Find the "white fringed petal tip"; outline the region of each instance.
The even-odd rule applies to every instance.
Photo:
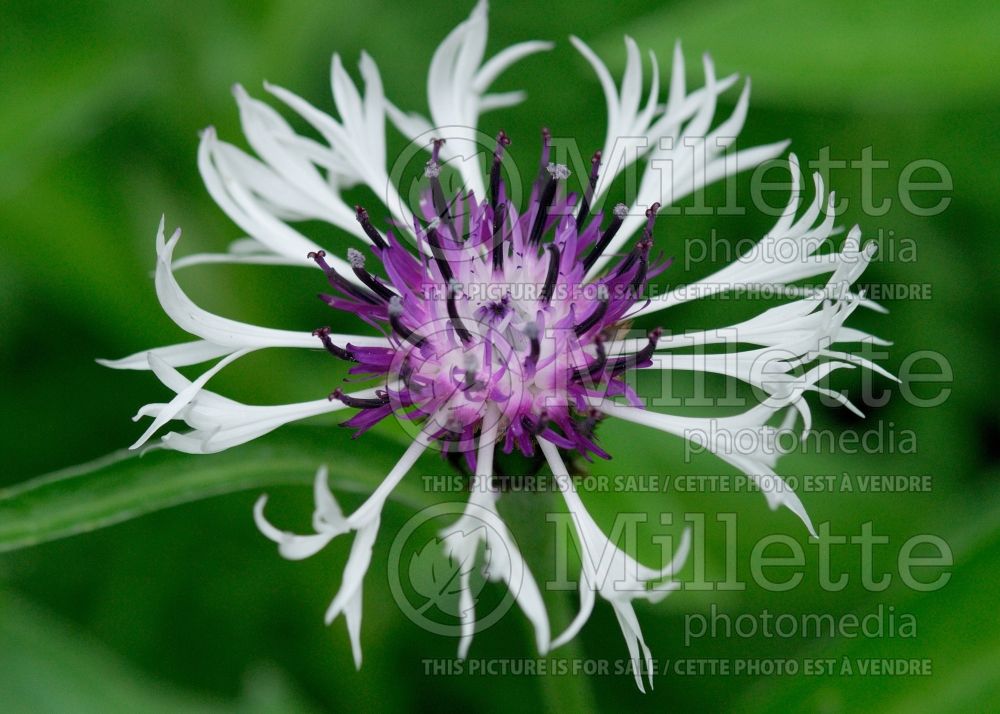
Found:
[[[833,200],[816,174],[814,200],[803,209],[799,161],[789,156],[793,195],[785,211],[752,251],[708,277],[643,301],[613,302],[608,288],[645,287],[656,211],[718,179],[777,157],[788,145],[783,142],[729,152],[747,117],[751,85],[746,81],[732,114],[716,122],[717,99],[738,77],[717,78],[710,58],[704,58],[705,87],[688,91],[680,46],[675,47],[668,91],[661,97],[659,60],[625,37],[626,65],[619,85],[594,51],[576,36],[569,40],[597,75],[608,108],[605,141],[582,197],[557,194],[570,172],[543,153],[542,172],[523,215],[507,201],[498,163],[508,140],[501,131],[490,172],[463,156],[476,155],[480,114],[523,101],[523,92],[489,93],[494,80],[522,58],[554,47],[540,40],[516,44],[485,60],[488,20],[485,0],[437,47],[427,78],[429,117],[400,110],[386,98],[377,64],[365,53],[359,59],[360,85],[352,80],[338,54],[331,61],[331,85],[336,119],[285,88],[265,84],[265,91],[312,128],[316,138],[300,135],[279,112],[238,85],[232,88],[250,153],[221,140],[210,126],[201,135],[196,162],[210,195],[246,235],[225,253],[173,257],[181,232],[167,238],[163,220],[157,233],[155,287],[164,312],[195,339],[100,363],[116,369],[149,370],[174,394],[168,402],[144,405],[135,417],[153,420],[131,448],[141,448],[171,421],[189,429],[163,434],[158,445],[189,453],[214,453],[246,443],[291,422],[349,408],[361,409],[349,423],[362,429],[402,409],[394,398],[418,399],[407,374],[377,368],[380,360],[405,347],[415,355],[439,338],[423,336],[418,318],[441,317],[450,340],[463,343],[462,360],[432,364],[442,375],[460,375],[452,394],[486,393],[481,412],[470,408],[472,397],[448,397],[449,413],[440,403],[415,422],[421,431],[371,497],[346,517],[329,489],[326,467],[315,474],[313,533],[299,536],[276,527],[265,517],[266,495],[253,508],[256,525],[288,560],[311,557],[340,535],[354,534],[341,586],[326,612],[327,623],[344,614],[356,665],[361,665],[362,589],[386,500],[430,444],[442,442],[445,422],[454,449],[465,455],[475,473],[465,513],[440,535],[447,556],[462,564],[478,561],[486,578],[508,586],[531,625],[539,653],[561,646],[581,631],[599,597],[611,605],[621,628],[640,690],[652,685],[652,660],[632,604],[635,599],[657,602],[674,589],[690,546],[686,532],[671,562],[650,569],[610,542],[572,486],[561,450],[605,455],[591,433],[597,415],[612,417],[691,441],[759,483],[770,508],[787,507],[816,535],[803,503],[775,473],[777,433],[812,423],[805,395],[815,391],[861,414],[844,396],[819,384],[833,370],[862,367],[892,378],[883,368],[836,345],[866,341],[888,344],[844,323],[857,307],[881,309],[852,288],[875,254],[855,226],[837,249],[826,250],[835,234]],[[495,505],[500,494],[492,488],[495,442],[530,453],[539,448],[556,479],[573,522],[580,559],[580,612],[563,632],[553,635],[540,588]],[[333,307],[353,311],[383,334],[334,334],[326,327],[310,333],[251,325],[211,313],[191,300],[175,278],[180,268],[215,263],[320,266],[339,295],[323,297]],[[245,404],[209,391],[207,384],[219,371],[247,354],[266,348],[324,349],[384,379],[375,387],[275,407]],[[717,373],[755,387],[766,399],[742,414],[717,419],[653,413],[618,375],[636,369]],[[620,320],[658,312],[687,301],[759,286],[783,289],[793,300],[726,328],[637,340],[604,338]],[[386,123],[411,140],[424,140],[440,127],[450,128],[447,143],[435,141],[425,174],[432,187],[416,212],[405,204],[387,166]],[[538,299],[510,298],[472,310],[459,287],[477,279],[545,285]],[[588,368],[571,372],[572,379],[594,379],[604,391],[579,385],[563,393],[547,385],[545,396],[562,395],[578,422],[533,404],[542,383],[564,367],[571,353]],[[590,207],[601,205],[617,176],[638,160],[646,160],[631,205],[618,204],[608,227]],[[327,253],[292,223],[320,220],[341,230],[365,252],[350,248],[345,259]],[[341,190],[360,184],[382,199],[394,230],[383,237],[362,208],[347,205]],[[476,627],[475,605],[466,568],[462,568],[459,657],[467,656]],[[467,191],[448,204],[437,179],[445,163],[458,171]],[[458,242],[455,224],[520,245],[520,252],[473,241]],[[588,302],[553,297],[553,289],[568,285],[603,288]],[[494,362],[517,380],[522,400],[495,388]],[[747,347],[734,353],[694,355],[682,348],[737,342]],[[577,343],[552,341],[544,326],[573,326]],[[364,266],[371,253],[382,260],[388,279],[375,277]],[[214,360],[214,365],[192,380],[177,369]],[[437,302],[411,289],[414,281],[439,287]],[[641,239],[614,269],[607,266],[641,229]],[[800,282],[828,275],[821,291],[807,291]],[[547,222],[547,210],[558,202],[568,217]],[[672,165],[673,175],[665,182],[657,166]],[[457,238],[443,256],[444,232]],[[419,244],[415,256],[406,252],[405,240]],[[644,90],[644,64],[649,61],[649,86]]]

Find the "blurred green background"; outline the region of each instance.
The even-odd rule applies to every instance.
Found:
[[[1000,625],[996,613],[1000,574],[997,405],[989,372],[995,361],[999,201],[1000,13],[997,3],[815,2],[590,2],[496,2],[491,9],[490,52],[525,39],[555,39],[556,51],[524,61],[499,80],[500,89],[527,88],[527,104],[483,117],[482,130],[507,129],[520,161],[533,162],[540,125],[595,149],[604,137],[604,102],[591,70],[565,39],[573,32],[591,43],[620,72],[625,32],[657,52],[666,70],[675,38],[682,38],[692,80],[701,82],[699,55],[711,51],[720,72],[751,74],[755,87],[742,147],[789,137],[799,157],[857,160],[866,146],[889,166],[874,173],[874,195],[893,199],[885,215],[866,216],[861,208],[862,172],[848,168],[832,171],[833,187],[852,204],[841,220],[884,244],[912,240],[917,260],[877,261],[862,282],[930,285],[929,300],[888,300],[891,315],[859,314],[855,323],[895,342],[885,366],[897,371],[908,355],[925,348],[943,353],[954,373],[950,396],[937,408],[914,408],[897,392],[864,423],[842,410],[816,410],[820,427],[913,430],[917,453],[790,455],[778,469],[785,474],[929,474],[934,488],[920,493],[802,493],[814,521],[851,536],[868,520],[891,539],[876,567],[894,572],[895,554],[910,535],[932,533],[948,542],[956,561],[950,582],[940,591],[921,595],[898,584],[873,594],[858,585],[859,550],[836,552],[835,566],[853,577],[844,592],[825,593],[816,582],[816,549],[789,513],[771,513],[759,494],[597,494],[587,499],[607,525],[617,510],[708,514],[707,561],[717,571],[726,546],[714,514],[738,510],[742,575],[753,543],[768,533],[789,533],[807,550],[806,580],[788,593],[680,591],[660,605],[636,607],[649,645],[657,659],[779,657],[931,658],[931,676],[659,676],[654,694],[639,695],[631,677],[426,676],[423,658],[453,658],[455,641],[425,633],[399,613],[386,587],[388,536],[413,513],[411,505],[390,503],[365,589],[364,667],[355,673],[343,623],[324,628],[321,615],[340,578],[346,543],[301,564],[281,561],[248,517],[258,489],[169,509],[104,530],[0,555],[0,708],[8,712],[169,711],[497,711],[546,705],[611,711],[636,706],[718,709],[970,711],[994,708],[1000,699]],[[99,456],[130,444],[141,430],[128,420],[140,404],[163,399],[164,389],[148,374],[111,372],[93,361],[184,339],[158,308],[150,277],[159,215],[186,231],[182,251],[219,250],[240,234],[204,191],[194,163],[198,131],[211,123],[226,140],[242,143],[230,85],[239,81],[258,97],[262,79],[284,85],[329,111],[329,55],[338,50],[352,71],[362,48],[378,61],[389,97],[401,108],[425,110],[425,71],[435,46],[472,7],[408,2],[167,2],[13,2],[0,3],[0,270],[3,487]],[[184,280],[193,297],[216,312],[272,325],[308,330],[331,319],[300,271],[199,267]],[[712,604],[729,613],[871,613],[880,603],[915,615],[919,634],[913,639],[707,638],[684,646],[685,615],[708,612]],[[322,356],[270,354],[249,359],[212,381],[217,390],[263,404],[314,398],[335,386],[338,374]],[[594,468],[602,473],[724,473],[711,459],[685,465],[679,442],[608,423],[601,438],[617,460]],[[925,158],[939,161],[954,180],[947,209],[929,218],[901,207],[896,186],[906,165]],[[746,217],[675,216],[660,223],[659,234],[678,257],[688,239],[763,235],[772,219],[751,210]],[[529,628],[514,611],[501,624],[477,636],[471,657],[534,658]],[[628,655],[609,607],[600,604],[574,649],[555,657],[624,658]],[[306,527],[311,492],[301,485],[272,488],[277,518]],[[722,302],[682,307],[668,329],[720,323],[737,308]],[[347,441],[331,421],[324,459],[365,459],[365,443]],[[312,468],[303,464],[293,479],[307,484]],[[835,384],[857,390],[856,374]]]

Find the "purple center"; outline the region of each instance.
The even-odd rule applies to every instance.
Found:
[[[339,388],[330,396],[362,410],[343,424],[363,432],[387,416],[422,425],[448,451],[462,453],[474,470],[477,435],[495,425],[506,454],[516,447],[527,456],[534,455],[534,436],[541,436],[563,448],[608,458],[594,440],[594,426],[599,416],[589,405],[593,397],[622,396],[637,407],[643,405],[624,379],[629,370],[649,365],[660,331],[650,331],[647,345],[636,353],[609,355],[604,346],[614,328],[640,299],[648,280],[668,267],[669,261],[651,265],[652,230],[658,203],[648,208],[646,228],[634,247],[600,278],[585,283],[585,275],[623,224],[627,208],[619,203],[605,228],[602,213],[591,213],[590,202],[600,163],[600,152],[594,155],[588,185],[581,197],[560,190],[570,171],[563,165],[548,163],[548,132],[543,132],[542,172],[532,188],[527,210],[521,214],[509,203],[500,167],[508,137],[501,131],[494,153],[487,198],[478,199],[470,192],[459,192],[449,202],[440,184],[437,141],[425,172],[429,185],[420,204],[424,222],[415,219],[416,256],[389,230],[384,238],[372,224],[365,209],[357,207],[358,218],[387,277],[376,277],[365,268],[365,255],[352,248],[347,255],[358,283],[349,281],[328,265],[323,252],[311,254],[336,292],[320,297],[330,306],[353,313],[388,335],[392,347],[335,346],[326,327],[314,332],[333,356],[356,363],[349,373],[379,380],[385,386],[373,399],[348,398]]]

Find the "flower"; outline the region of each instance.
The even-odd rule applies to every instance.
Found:
[[[464,458],[473,477],[465,514],[441,535],[447,555],[459,563],[481,560],[486,577],[507,583],[532,625],[541,653],[571,640],[588,619],[598,594],[612,605],[626,640],[640,690],[652,677],[651,657],[631,602],[639,598],[656,602],[678,586],[673,576],[684,563],[690,540],[686,532],[671,562],[656,570],[639,563],[605,535],[574,488],[564,456],[609,457],[595,435],[598,421],[609,416],[695,441],[759,483],[771,507],[787,506],[816,535],[803,503],[774,472],[777,434],[811,421],[806,392],[828,395],[857,411],[846,398],[818,384],[831,371],[859,366],[885,373],[880,367],[835,345],[877,339],[843,324],[858,306],[881,309],[851,289],[875,253],[854,227],[838,249],[827,250],[834,228],[833,200],[816,177],[816,199],[801,212],[801,171],[791,155],[792,197],[785,212],[751,252],[705,279],[646,298],[648,282],[671,266],[657,249],[656,218],[660,208],[722,177],[757,165],[784,152],[787,142],[729,152],[747,114],[749,83],[745,85],[733,114],[713,127],[717,99],[737,78],[716,79],[710,59],[704,59],[705,87],[688,93],[681,49],[676,48],[669,94],[661,103],[657,59],[652,53],[649,95],[642,102],[642,61],[636,44],[626,37],[627,63],[620,89],[596,54],[576,37],[571,41],[593,67],[607,97],[608,125],[604,148],[595,153],[580,194],[569,190],[570,168],[552,160],[551,135],[543,130],[540,170],[523,207],[504,176],[508,138],[501,130],[491,145],[485,172],[478,161],[479,114],[523,101],[522,93],[489,94],[490,83],[514,62],[551,45],[526,41],[483,61],[487,32],[486,3],[480,1],[469,18],[450,33],[434,55],[427,84],[431,119],[401,111],[385,98],[376,63],[363,53],[359,66],[364,87],[355,86],[336,54],[331,67],[336,120],[283,88],[264,87],[316,131],[324,143],[298,134],[278,112],[236,86],[235,95],[252,155],[219,140],[211,127],[202,134],[197,160],[207,188],[222,209],[249,235],[225,253],[173,258],[181,233],[166,237],[162,220],[157,236],[156,291],[165,312],[197,340],[141,352],[106,364],[119,369],[150,369],[175,395],[169,402],[145,405],[136,416],[154,419],[132,448],[142,447],[168,422],[183,421],[191,430],[162,435],[161,446],[190,453],[213,453],[248,442],[292,421],[346,409],[356,410],[344,424],[362,433],[389,416],[413,428],[413,442],[373,494],[347,517],[328,488],[325,467],[316,473],[314,534],[296,535],[276,528],[264,517],[266,495],[254,507],[257,525],[287,559],[308,558],[340,535],[355,534],[340,589],[327,611],[327,623],[344,614],[357,666],[361,663],[362,588],[386,499],[430,445]],[[493,465],[497,445],[505,452],[540,453],[553,473],[574,524],[581,559],[580,612],[563,634],[553,636],[539,588],[496,508]],[[381,335],[337,334],[322,326],[311,334],[250,325],[212,314],[191,301],[175,279],[178,269],[206,262],[318,266],[332,291],[320,296],[332,308],[353,313]],[[323,349],[350,365],[349,373],[376,386],[302,403],[273,406],[245,405],[206,389],[217,372],[252,351],[275,347]],[[741,414],[719,418],[675,416],[650,410],[627,378],[641,370],[698,371],[725,375],[760,389],[766,400]],[[657,328],[636,339],[623,334],[623,321],[713,294],[764,286],[795,299],[727,328],[671,335]],[[429,149],[417,211],[406,205],[386,166],[386,116],[405,136]],[[328,253],[292,226],[302,220],[324,220],[360,241],[340,256]],[[365,208],[347,206],[341,190],[363,183],[383,199],[390,218],[384,230]],[[603,209],[616,176],[641,158],[646,161],[634,200]],[[462,570],[460,657],[467,654],[476,622],[467,570]],[[692,354],[683,348],[735,343],[754,347],[722,354]],[[193,382],[176,368],[218,360]],[[449,193],[441,179],[445,171],[458,172],[463,188]],[[821,290],[806,290],[800,281],[829,275]]]

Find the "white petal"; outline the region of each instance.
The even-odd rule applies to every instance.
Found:
[[[641,692],[645,693],[642,674],[642,669],[644,665],[651,690],[653,685],[653,676],[655,669],[650,651],[644,641],[639,624],[631,604],[627,602],[612,602],[613,608],[620,627],[625,638],[633,668],[633,672],[637,685]],[[640,661],[640,649],[642,656]]]
[[[103,366],[116,369],[139,370],[150,370],[149,358],[152,354],[161,361],[172,366],[186,366],[203,362],[230,354],[237,348],[215,344],[202,339],[194,341],[146,350],[115,360],[101,359],[95,360]]]
[[[677,46],[675,50],[674,71],[668,102],[661,116],[653,123],[652,101],[640,113],[638,100],[641,81],[641,64],[637,47],[626,37],[628,56],[620,97],[605,66],[589,48],[576,38],[572,38],[575,45],[593,66],[604,88],[609,116],[600,178],[595,193],[596,201],[627,165],[645,154],[649,154],[649,162],[642,175],[635,200],[617,235],[587,273],[588,280],[599,274],[645,222],[645,210],[654,203],[669,205],[719,179],[751,168],[777,155],[787,146],[787,142],[752,148],[731,154],[724,153],[734,142],[745,121],[749,100],[749,81],[745,86],[732,114],[709,133],[718,96],[736,80],[734,76],[717,81],[711,59],[705,55],[706,87],[687,96],[683,79],[683,59]],[[636,137],[642,140],[627,146],[624,137]],[[658,76],[654,69],[653,78],[654,91],[658,86]]]
[[[428,73],[427,96],[430,113],[430,120],[413,113],[405,113],[387,103],[386,110],[390,119],[408,139],[428,144],[433,132],[448,141],[441,147],[441,158],[459,171],[466,188],[483,197],[485,190],[479,156],[483,149],[477,129],[480,113],[522,100],[524,94],[512,92],[501,95],[486,95],[488,88],[502,72],[515,62],[531,54],[551,48],[548,42],[525,42],[507,48],[483,64],[488,29],[487,4],[482,0],[475,7],[469,17],[450,32],[435,51]]]
[[[342,612],[350,606],[360,608],[356,602],[360,601],[362,584],[371,560],[374,541],[377,535],[380,523],[380,515],[377,514],[358,528],[344,571],[341,588],[326,611],[325,621],[328,625]],[[357,618],[360,622],[360,611]]]
[[[332,531],[303,536],[298,535],[278,529],[269,522],[264,515],[264,510],[267,500],[267,495],[262,495],[256,502],[254,508],[254,519],[259,530],[269,539],[278,544],[281,556],[290,560],[301,560],[312,556],[324,548],[338,533]]]
[[[183,329],[214,344],[231,348],[292,347],[317,349],[317,339],[309,333],[259,327],[217,316],[198,307],[181,289],[172,272],[172,255],[180,236],[179,230],[167,242],[164,237],[162,219],[156,241],[158,257],[155,279],[157,294],[164,311]],[[374,339],[374,344],[386,345],[384,338],[364,338],[363,345]]]
[[[596,598],[595,589],[591,584],[582,573],[579,585],[580,609],[574,619],[562,634],[555,638],[552,643],[553,650],[565,644],[575,638],[587,621],[592,612]]]
[[[360,632],[362,617],[362,604],[363,584],[359,584],[357,590],[354,595],[344,606],[344,613],[349,637],[352,649],[352,654],[356,668],[360,670],[362,659],[362,652],[360,638]]]
[[[700,447],[706,448],[741,471],[759,485],[772,509],[785,505],[802,520],[811,534],[815,536],[813,525],[800,500],[791,488],[772,469],[780,454],[775,444],[777,430],[764,425],[782,406],[763,404],[735,416],[719,418],[699,417],[684,417],[657,413],[635,407],[619,405],[606,401],[594,400],[593,406],[606,414],[634,423],[650,427],[694,442]],[[736,439],[744,436],[750,440],[746,446]]]
[[[179,392],[175,396],[159,413],[141,437],[128,448],[131,450],[135,450],[145,443],[159,428],[169,421],[175,418],[179,411],[188,405],[196,395],[212,377],[229,364],[252,350],[244,349],[233,353],[220,361]],[[158,358],[150,353],[149,359],[151,370]],[[163,368],[169,368],[164,363]]]

